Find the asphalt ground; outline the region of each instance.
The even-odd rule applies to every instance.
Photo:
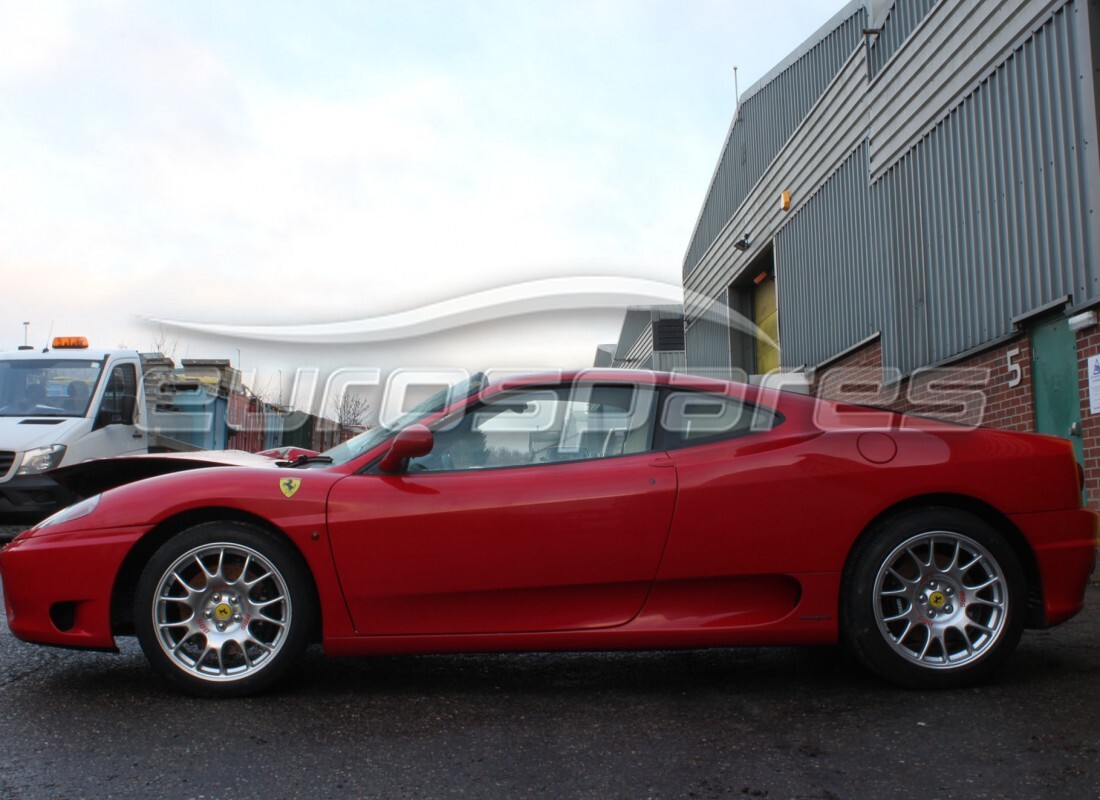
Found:
[[[150,670],[133,640],[123,640],[121,655],[55,650],[17,642],[4,627],[0,635],[0,798],[33,798],[760,798],[1100,798],[1100,585],[1092,584],[1084,613],[1058,629],[1027,632],[1016,654],[989,685],[965,690],[921,693],[896,689],[868,675],[839,648],[780,648],[604,654],[561,654],[333,659],[311,650],[287,687],[266,697],[232,701],[199,700],[175,693]]]

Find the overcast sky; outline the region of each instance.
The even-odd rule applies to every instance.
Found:
[[[420,0],[393,2],[175,2],[0,0],[0,350],[23,344],[23,321],[31,321],[31,344],[44,344],[48,333],[89,335],[95,345],[149,348],[156,333],[140,315],[215,322],[296,323],[370,317],[518,281],[573,275],[616,275],[679,283],[683,256],[734,109],[733,66],[744,91],[842,8],[841,0],[756,0],[451,2]],[[205,342],[188,351],[192,356],[225,356],[237,345]],[[602,319],[590,345],[616,338],[617,326]]]

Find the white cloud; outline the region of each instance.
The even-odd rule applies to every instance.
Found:
[[[106,2],[93,5],[0,2],[0,82],[8,99],[0,122],[0,320],[81,320],[110,338],[135,337],[127,321],[132,314],[271,322],[311,321],[392,311],[512,281],[564,274],[620,274],[674,281],[732,109],[731,64],[742,66],[743,87],[786,54],[832,12],[834,3],[554,3],[384,3],[295,6]],[[3,321],[0,348],[21,341],[22,328]]]
[[[69,9],[65,5],[49,2],[27,2],[19,0],[1,0],[0,5],[0,19],[3,23],[0,27],[0,84],[22,80],[55,67],[70,45],[73,37],[73,27]]]

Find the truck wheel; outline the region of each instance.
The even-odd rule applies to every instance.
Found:
[[[309,642],[317,606],[308,571],[295,548],[259,528],[238,522],[223,521],[199,524],[170,539],[156,551],[141,574],[135,593],[135,628],[140,645],[151,665],[179,687],[197,695],[225,697],[258,693],[284,677]]]
[[[877,525],[853,555],[842,583],[841,620],[843,634],[852,650],[868,667],[893,682],[912,688],[947,688],[975,683],[987,678],[1014,650],[1022,631],[1026,600],[1025,576],[1013,551],[993,527],[971,514],[947,508],[927,508],[909,512]]]

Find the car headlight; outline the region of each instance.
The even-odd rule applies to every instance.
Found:
[[[71,521],[90,515],[97,507],[102,496],[98,494],[62,509],[38,523],[33,530],[37,530]]]
[[[17,475],[37,474],[56,467],[63,459],[66,449],[65,445],[57,444],[28,450],[24,453]]]

